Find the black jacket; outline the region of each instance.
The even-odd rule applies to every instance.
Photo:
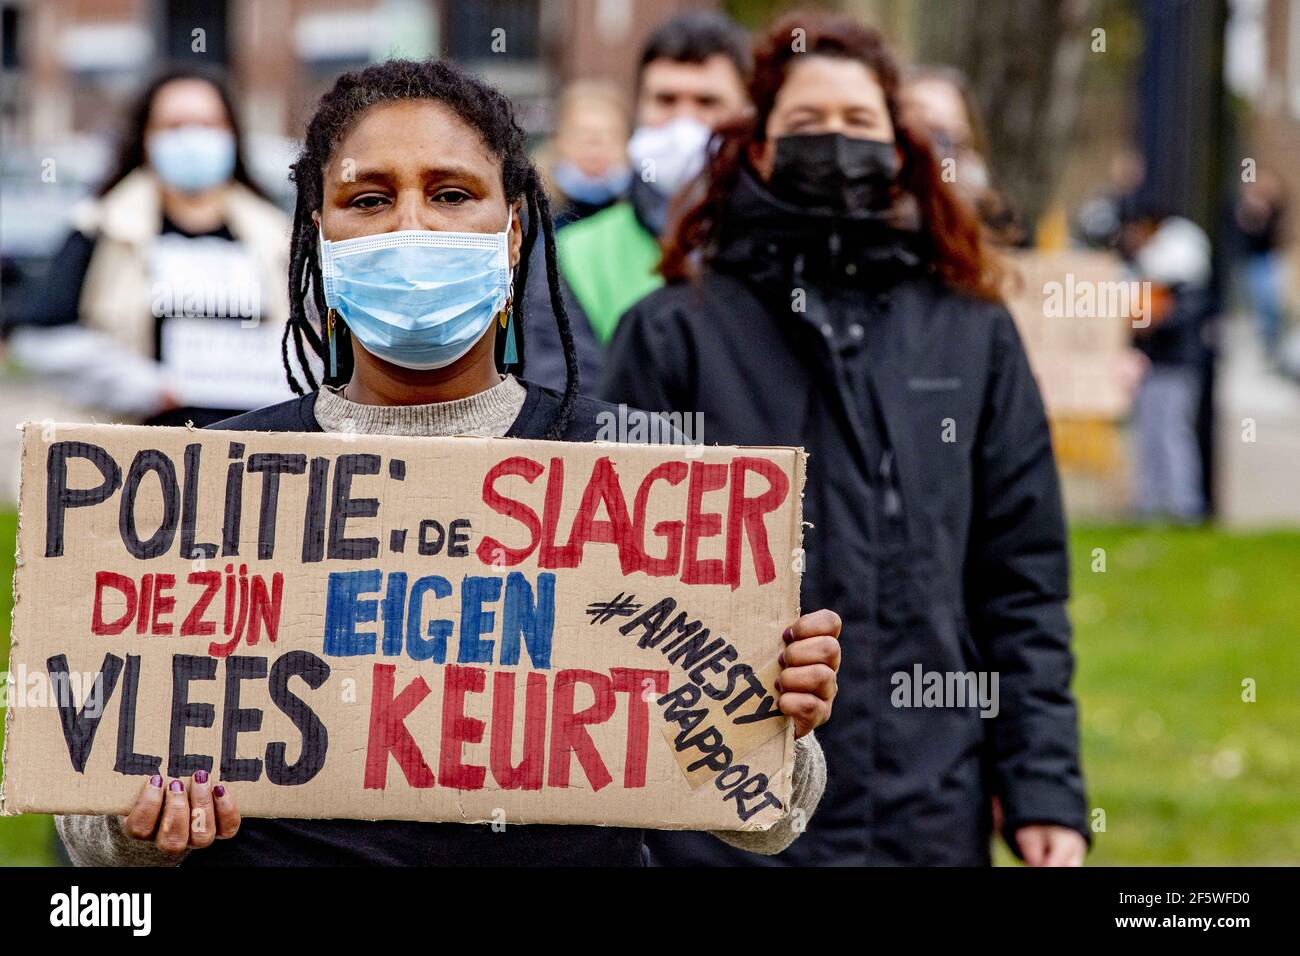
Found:
[[[1206,348],[1203,329],[1213,312],[1212,297],[1209,288],[1193,286],[1180,286],[1170,289],[1171,305],[1169,312],[1158,322],[1153,322],[1146,327],[1134,329],[1133,343],[1155,366],[1200,368],[1205,359]]]
[[[953,292],[930,273],[916,237],[870,222],[797,221],[749,178],[742,179],[720,244],[700,279],[654,292],[623,316],[611,347],[602,397],[653,410],[701,412],[707,443],[803,445],[810,453],[804,502],[806,563],[800,596],[803,610],[830,607],[843,617],[843,662],[833,716],[818,733],[828,761],[828,789],[805,835],[778,858],[761,859],[687,834],[652,834],[647,839],[653,860],[672,863],[981,864],[989,862],[990,796],[1000,796],[1009,830],[1031,822],[1053,822],[1086,832],[1067,615],[1068,561],[1058,482],[1043,407],[1012,319],[1003,307]],[[918,664],[923,673],[997,672],[1000,713],[982,720],[976,708],[894,706],[898,673],[912,677]]]
[[[496,833],[487,825],[444,824],[402,821],[246,819],[234,839],[219,842],[186,858],[182,865],[549,865],[640,865],[642,861],[642,832],[634,829],[589,826],[517,825]],[[228,430],[321,432],[314,414],[315,393],[234,417],[210,427]],[[542,439],[559,404],[557,393],[526,382],[526,401],[506,437]],[[592,441],[598,436],[597,414],[608,406],[586,398],[579,400],[564,441]]]
[[[562,341],[551,300],[542,241],[539,236],[531,258],[524,297],[526,309],[523,360],[523,373],[531,381],[558,391],[563,389],[568,374]],[[597,338],[583,309],[569,285],[561,276],[559,280],[561,293],[572,333],[578,362],[580,388],[586,394],[593,394],[600,383],[605,350]]]
[[[551,301],[542,240],[538,237],[530,261],[525,292],[526,322],[523,372],[532,382],[561,391],[566,381],[567,371],[562,341]],[[598,339],[582,306],[562,274],[559,278],[560,290],[572,332],[579,371],[580,390],[585,394],[596,394],[601,383],[607,349]],[[638,219],[647,231],[659,235],[668,210],[668,201],[643,183],[639,177],[634,177],[629,198]],[[571,268],[582,268],[580,263]]]

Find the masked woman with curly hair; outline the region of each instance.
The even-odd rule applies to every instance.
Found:
[[[804,12],[777,21],[757,45],[750,89],[753,114],[718,131],[695,204],[682,212],[665,244],[662,270],[670,284],[640,301],[619,321],[602,397],[647,409],[700,413],[709,443],[802,445],[809,451],[803,605],[835,607],[844,619],[836,719],[819,734],[828,759],[829,790],[802,838],[772,863],[987,865],[997,801],[1010,847],[1032,865],[1080,863],[1087,835],[1067,615],[1068,561],[1057,475],[1042,404],[1011,316],[999,300],[999,275],[973,214],[942,181],[928,144],[900,115],[898,68],[876,32],[843,17]],[[755,863],[761,859],[684,834],[657,834],[650,841],[653,858],[670,863]]]

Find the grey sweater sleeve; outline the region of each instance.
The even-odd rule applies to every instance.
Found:
[[[174,855],[163,853],[153,843],[134,839],[123,830],[118,815],[63,815],[54,817],[56,829],[75,866],[143,866],[167,867],[177,865],[189,852]]]
[[[796,740],[791,807],[790,811],[768,830],[758,831],[710,831],[714,837],[731,846],[762,855],[771,855],[781,852],[796,840],[806,827],[825,790],[827,775],[824,753],[811,732]]]

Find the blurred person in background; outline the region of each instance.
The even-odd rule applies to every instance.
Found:
[[[987,145],[968,81],[956,68],[927,66],[908,71],[901,90],[902,107],[910,125],[929,137],[931,150],[941,165],[941,179],[954,184],[957,194],[976,211],[992,239],[1003,245],[1022,245],[1029,239],[1028,231],[1004,195],[994,188],[987,160]],[[942,164],[951,159],[950,169]]]
[[[1117,249],[1124,226],[1135,218],[1140,190],[1145,179],[1145,161],[1141,153],[1132,149],[1124,149],[1113,155],[1108,165],[1108,180],[1100,192],[1082,204],[1077,215],[1075,225],[1078,238],[1087,246],[1100,249]]]
[[[116,168],[96,198],[73,211],[74,228],[53,262],[37,309],[9,334],[8,346],[19,365],[52,381],[74,402],[150,424],[201,426],[281,397],[286,391],[274,346],[287,318],[287,298],[282,277],[287,263],[287,219],[249,176],[242,157],[240,133],[228,92],[219,77],[187,68],[164,72],[142,93],[131,114]]]
[[[629,133],[629,121],[626,108],[617,91],[608,84],[594,81],[582,81],[570,85],[559,98],[557,124],[553,137],[538,158],[550,194],[559,207],[555,223],[558,229],[599,212],[625,196],[631,176],[626,150]]]
[[[665,245],[663,270],[669,284],[635,305],[622,319],[611,347],[602,397],[651,410],[700,413],[709,443],[804,446],[809,454],[803,513],[807,526],[801,600],[809,606],[832,605],[841,614],[843,656],[834,719],[820,732],[830,771],[827,791],[803,838],[774,862],[805,865],[988,865],[995,798],[999,798],[1008,845],[1030,865],[1079,865],[1086,850],[1086,826],[1068,620],[1068,554],[1057,474],[1044,410],[1013,320],[999,299],[1000,273],[973,214],[945,185],[924,140],[900,116],[898,68],[878,33],[844,17],[802,12],[778,20],[758,44],[750,90],[755,112],[720,129],[703,198],[685,211]],[[759,864],[762,859],[667,831],[648,838],[654,860],[669,864]],[[924,705],[919,682],[958,675],[1001,675],[987,709],[970,701]],[[806,53],[791,50],[793,30],[803,30]]]
[[[1212,309],[1212,247],[1204,231],[1190,220],[1145,208],[1123,227],[1119,247],[1135,280],[1144,283],[1145,321],[1134,323],[1134,345],[1150,364],[1137,389],[1133,409],[1137,433],[1136,506],[1144,519],[1194,523],[1205,518],[1206,507],[1197,424],[1201,403],[1205,360],[1204,325]]]
[[[631,174],[628,198],[559,232],[557,249],[566,305],[570,310],[582,381],[593,391],[600,383],[605,351],[623,311],[664,282],[657,270],[660,258],[659,238],[668,220],[670,202],[703,168],[710,136],[714,127],[742,112],[747,106],[745,87],[750,62],[749,39],[743,29],[719,12],[691,12],[667,21],[652,33],[641,54],[636,84],[635,129],[626,147]],[[529,330],[528,378],[556,388],[564,382],[564,351],[553,322],[541,322]],[[540,282],[545,270],[534,269],[534,282]],[[537,289],[534,301],[544,300],[544,290]]]
[[[1255,181],[1243,184],[1233,215],[1233,220],[1239,243],[1251,308],[1255,315],[1261,343],[1268,361],[1276,363],[1285,323],[1284,291],[1285,281],[1285,266],[1283,249],[1287,199],[1285,189],[1279,177],[1270,170],[1259,170]]]

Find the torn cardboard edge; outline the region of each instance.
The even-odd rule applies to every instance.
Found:
[[[12,674],[12,666],[19,644],[18,623],[19,603],[20,599],[19,574],[23,566],[22,540],[23,536],[23,515],[20,507],[16,518],[15,551],[15,561],[12,579],[12,596],[8,663],[5,676],[7,702],[12,700],[15,684]],[[11,811],[6,797],[7,791],[10,741],[14,720],[11,706],[5,706],[5,713],[3,746],[0,746],[0,817],[20,815],[21,811]],[[20,444],[18,491],[21,502],[24,489],[24,476],[28,447],[26,439],[27,429],[35,423],[25,422],[18,427],[24,436]]]

